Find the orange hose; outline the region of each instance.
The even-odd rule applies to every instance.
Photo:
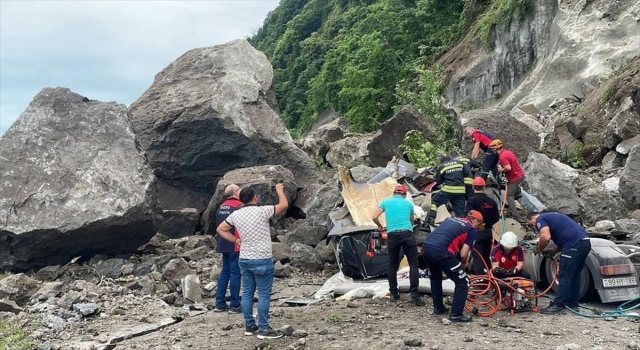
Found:
[[[482,261],[486,271],[488,271],[488,275],[477,275],[469,277],[469,283],[473,288],[469,289],[465,309],[470,312],[482,317],[488,317],[493,315],[502,308],[502,296],[501,287],[509,289],[514,293],[520,294],[524,297],[532,299],[536,299],[544,295],[550,291],[556,281],[558,266],[554,259],[552,265],[554,269],[553,279],[548,286],[543,292],[533,295],[529,295],[520,292],[506,281],[502,279],[493,276],[493,268],[489,269],[488,265],[481,256],[478,251],[473,248],[477,255]],[[511,281],[520,279],[524,281],[524,278],[518,277],[510,278]],[[483,298],[492,293],[494,294],[489,298]]]

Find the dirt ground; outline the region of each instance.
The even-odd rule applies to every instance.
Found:
[[[254,336],[244,336],[244,325],[242,314],[215,313],[211,311],[200,311],[201,315],[189,316],[180,322],[157,331],[117,343],[114,349],[225,349],[229,350],[260,349],[352,349],[362,350],[364,346],[373,349],[408,349],[405,340],[420,339],[424,349],[484,349],[507,348],[530,349],[640,349],[639,323],[624,319],[611,320],[583,318],[569,314],[550,316],[528,312],[509,316],[505,311],[488,318],[475,317],[473,322],[466,324],[444,324],[442,318],[429,315],[432,310],[430,297],[426,295],[427,307],[416,307],[404,301],[393,304],[384,299],[361,299],[348,302],[325,301],[307,306],[278,305],[277,299],[295,296],[308,297],[319,288],[323,278],[315,277],[277,279],[275,283],[270,322],[274,329],[288,324],[296,331],[296,335],[263,342]],[[154,317],[146,317],[139,312],[118,323],[120,329],[127,323],[132,330],[151,321],[156,316],[168,315],[167,311],[156,310],[150,305]],[[89,327],[97,334],[102,327],[113,330],[114,322],[96,318]],[[615,308],[615,305],[599,306],[605,309]],[[401,299],[406,300],[408,294],[403,294]],[[83,343],[74,342],[73,348]]]

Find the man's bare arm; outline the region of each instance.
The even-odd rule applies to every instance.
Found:
[[[284,193],[284,186],[282,183],[278,183],[275,187],[276,193],[278,195],[278,199],[279,201],[277,205],[275,205],[275,214],[273,215],[278,215],[284,213],[287,209],[289,204],[285,194]]]
[[[231,226],[225,221],[223,221],[217,228],[217,233],[224,239],[230,242],[234,242],[236,241],[236,237],[230,232]]]

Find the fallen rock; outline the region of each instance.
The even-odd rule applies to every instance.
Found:
[[[384,167],[395,156],[402,159],[403,151],[398,148],[403,144],[406,133],[414,129],[420,132],[428,139],[430,135],[430,126],[425,115],[420,112],[411,105],[406,105],[396,114],[391,118],[383,123],[378,131],[374,133],[367,147],[371,165],[378,167]]]
[[[31,300],[42,301],[46,301],[53,298],[57,297],[61,295],[65,289],[66,285],[62,282],[48,282],[43,284],[41,288],[32,296]],[[69,306],[70,307],[71,303]]]
[[[621,196],[625,201],[628,208],[632,209],[636,209],[640,208],[640,176],[637,175],[640,174],[640,145],[638,146],[634,146],[629,153],[628,157],[620,178],[619,189]]]
[[[198,261],[206,257],[209,252],[212,251],[211,248],[202,246],[204,247],[199,247],[195,249],[193,249],[182,254],[181,257],[188,261]]]
[[[0,312],[10,312],[16,314],[20,313],[23,309],[17,305],[14,301],[7,299],[0,299]]]
[[[274,276],[277,277],[282,278],[286,278],[290,277],[292,272],[291,270],[291,266],[288,264],[283,265],[280,261],[276,261],[274,265]]]
[[[503,142],[504,148],[512,151],[521,163],[526,160],[530,153],[538,150],[540,146],[540,139],[537,133],[527,125],[517,120],[507,112],[497,109],[477,109],[462,113],[460,117],[461,121],[463,127],[473,127],[490,132]],[[462,142],[462,147],[464,154],[470,154],[473,147],[473,141],[465,136]]]
[[[252,47],[246,40],[235,40],[222,45],[194,49],[185,53],[156,75],[154,82],[144,94],[130,106],[131,120],[141,147],[145,152],[152,168],[162,184],[159,198],[162,209],[177,209],[192,206],[201,211],[205,209],[218,179],[230,170],[264,164],[282,165],[293,172],[296,181],[301,187],[317,182],[318,178],[314,164],[304,152],[295,146],[291,137],[279,115],[273,84],[273,69],[266,56]]]
[[[413,338],[411,339],[405,339],[404,341],[404,345],[411,347],[421,347],[423,344],[421,339],[417,338]]]
[[[348,130],[348,126],[346,121],[344,117],[337,117],[330,122],[326,124],[322,125],[317,128],[313,130],[307,135],[304,137],[312,137],[316,139],[330,143],[342,139],[345,134]]]
[[[574,186],[578,179],[578,174],[576,170],[568,166],[550,158],[544,154],[532,152],[523,166],[526,178],[523,186],[527,192],[533,195],[546,205],[550,211],[557,211],[569,215],[579,215],[582,205],[577,192]]]
[[[612,194],[618,195],[619,193],[619,187],[620,177],[612,177],[602,181],[602,184],[605,190],[606,190]]]
[[[323,239],[326,234],[327,230],[325,226],[312,226],[305,224],[300,227],[296,228],[293,232],[290,232],[283,236],[281,242],[286,244],[290,246],[294,243],[299,243],[310,246],[314,247]]]
[[[155,178],[144,157],[138,151],[135,137],[130,126],[125,106],[112,102],[107,103],[88,99],[65,88],[45,88],[35,96],[32,102],[0,140],[0,176],[4,184],[0,187],[0,235],[0,269],[24,270],[65,263],[78,256],[89,257],[96,254],[116,255],[131,252],[151,238],[156,232],[157,215]]]
[[[178,247],[182,247],[186,250],[190,250],[195,249],[201,247],[206,247],[212,249],[216,248],[216,243],[215,239],[211,236],[207,235],[199,235],[197,236],[191,236],[185,238],[177,244]]]
[[[171,281],[178,285],[180,284],[182,279],[188,275],[194,275],[195,273],[188,265],[186,261],[181,258],[173,259],[167,263],[167,264],[162,270],[162,275],[166,280]]]
[[[122,274],[122,268],[126,262],[124,259],[115,258],[113,259],[109,259],[102,261],[95,265],[94,269],[100,274],[106,277],[111,278],[119,278]]]
[[[624,202],[617,193],[613,193],[605,188],[598,186],[591,186],[584,189],[579,193],[579,197],[584,204],[581,209],[582,215],[581,213],[583,224],[588,225],[592,225],[597,222],[603,220],[614,220],[622,218],[626,216],[626,210],[624,206]]]
[[[199,277],[196,275],[188,275],[182,279],[181,284],[184,299],[189,300],[195,303],[202,302],[202,292]]]
[[[296,329],[293,333],[292,336],[298,338],[304,338],[308,336],[309,335],[307,331],[305,330],[300,329]]]
[[[72,306],[77,303],[84,301],[84,297],[82,293],[74,290],[71,290],[66,293],[58,300],[56,304],[65,310],[71,310]]]
[[[29,300],[38,290],[40,288],[38,283],[28,276],[22,273],[10,275],[0,280],[0,299],[9,299],[21,306],[27,304]]]
[[[615,224],[619,227],[621,231],[630,233],[634,234],[640,232],[640,220],[638,219],[634,219],[631,218],[627,219],[623,219],[615,220]]]
[[[285,243],[277,242],[272,242],[272,254],[273,260],[277,262],[281,262],[285,263],[290,261],[291,260],[292,252],[291,248]]]
[[[308,222],[310,226],[321,226],[326,225],[327,220],[327,216],[332,209],[336,206],[337,202],[341,200],[341,195],[335,183],[329,183],[325,184],[314,184],[306,187],[298,192],[296,200],[292,204],[293,206],[298,208],[304,212],[306,221]]]
[[[336,262],[336,258],[334,250],[331,244],[326,242],[326,240],[323,240],[318,243],[314,249],[317,255],[322,262],[326,262],[332,264]]]
[[[628,155],[632,148],[640,145],[640,134],[628,139],[623,141],[618,144],[615,149],[617,153],[624,155]]]
[[[40,269],[36,272],[35,277],[37,279],[41,281],[55,281],[62,273],[62,266],[60,265],[50,265],[52,266],[47,266]]]
[[[349,171],[353,179],[357,182],[367,182],[378,174],[386,168],[382,167],[370,167],[363,165],[358,165],[358,166],[350,168]],[[336,173],[335,180],[338,181],[339,174]]]
[[[604,171],[609,171],[618,168],[622,166],[623,160],[621,156],[618,152],[614,151],[609,151],[603,158],[601,164],[601,169]]]
[[[570,344],[559,345],[561,346],[556,347],[556,350],[580,350],[581,348],[578,344],[572,343],[568,343]]]
[[[303,244],[297,243],[293,243],[291,247],[291,261],[290,263],[292,266],[311,271],[318,271],[323,269],[324,265],[315,252],[312,247]]]
[[[280,330],[285,336],[290,336],[294,334],[294,330],[292,326],[288,325],[285,325],[281,327]]]
[[[297,183],[291,171],[279,165],[265,165],[254,167],[237,169],[229,172],[217,183],[214,194],[210,199],[208,205],[201,218],[201,224],[203,228],[203,233],[213,235],[216,233],[216,209],[222,201],[225,188],[232,183],[243,187],[250,187],[255,190],[261,205],[274,205],[278,203],[278,198],[275,192],[275,185],[280,182],[284,183],[284,191],[290,205],[296,199],[297,189]]]
[[[370,162],[369,157],[368,145],[371,140],[371,135],[353,135],[334,142],[330,144],[330,148],[326,156],[327,161],[331,167],[336,168],[339,166],[343,166],[349,168],[362,164],[369,165]]]
[[[178,210],[163,210],[163,220],[161,225],[158,230],[159,233],[169,238],[179,238],[193,235],[196,231],[200,217],[199,212],[196,208],[185,208]]]
[[[95,304],[96,303],[76,303],[78,304],[73,304],[73,310],[79,313],[83,316],[85,317],[90,316],[96,313],[100,309],[99,305]]]

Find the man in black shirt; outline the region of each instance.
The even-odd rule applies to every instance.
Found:
[[[482,177],[477,177],[473,179],[472,185],[474,192],[473,196],[467,200],[465,210],[467,213],[472,210],[476,210],[482,214],[484,219],[484,227],[478,227],[478,235],[474,245],[475,250],[472,249],[473,258],[473,270],[475,275],[486,274],[485,267],[481,259],[490,267],[490,256],[493,240],[492,233],[493,225],[499,221],[500,217],[498,206],[496,202],[484,193],[486,183]],[[474,252],[476,249],[480,254],[480,256]]]

